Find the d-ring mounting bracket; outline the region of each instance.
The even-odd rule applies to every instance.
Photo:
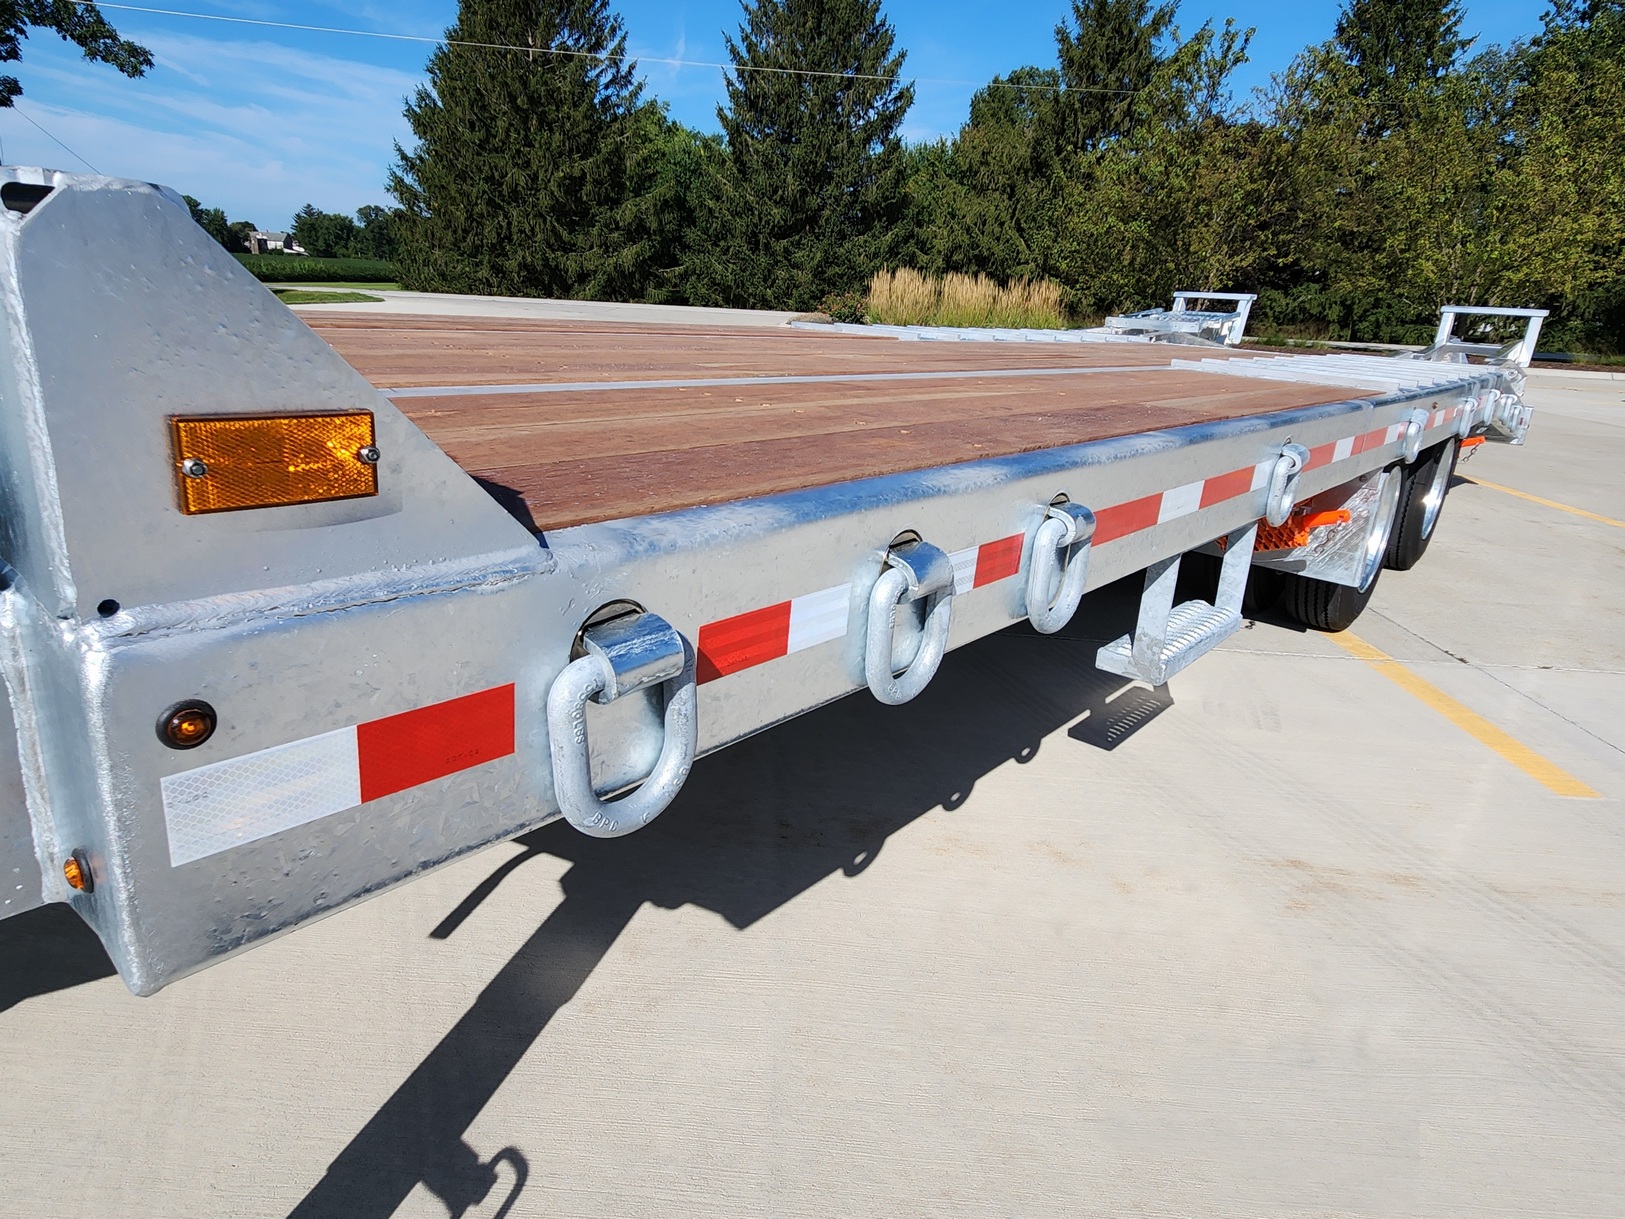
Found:
[[[1089,508],[1068,501],[1047,508],[1045,517],[1035,532],[1025,592],[1029,620],[1040,633],[1056,633],[1073,617],[1084,591],[1092,540],[1095,530],[1095,516]]]
[[[872,693],[880,701],[895,706],[913,699],[933,677],[946,650],[954,589],[954,574],[951,560],[942,550],[922,541],[908,541],[891,549],[870,595],[864,657],[865,679]],[[895,662],[893,642],[899,605],[925,600],[926,614],[917,651],[907,665],[900,668]]]
[[[582,634],[583,655],[568,664],[551,686],[547,701],[547,721],[556,800],[566,820],[579,831],[598,838],[618,837],[642,827],[667,808],[686,779],[695,758],[697,743],[695,656],[686,639],[658,615],[642,611],[587,628]],[[622,695],[661,684],[665,695],[664,736],[659,756],[649,776],[631,793],[613,802],[601,799],[593,787],[585,710],[588,699],[605,705]]]

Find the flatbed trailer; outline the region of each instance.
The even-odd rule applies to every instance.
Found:
[[[1524,439],[1523,373],[1541,315],[1515,346],[1471,365],[1448,327],[1422,359],[1252,355],[1181,332],[1189,319],[1127,315],[1138,331],[1086,341],[903,341],[829,326],[770,331],[328,313],[301,322],[194,225],[174,194],[146,184],[8,168],[0,176],[0,293],[9,359],[0,391],[0,659],[13,731],[0,733],[0,918],[52,900],[69,902],[99,934],[126,983],[138,994],[456,858],[561,817],[597,837],[635,831],[667,807],[698,757],[856,690],[899,704],[926,687],[946,651],[1025,620],[1044,633],[1063,627],[1087,590],[1145,572],[1137,629],[1099,650],[1101,669],[1158,686],[1241,626],[1244,599],[1267,583],[1306,624],[1337,629],[1362,609],[1382,566],[1412,566],[1430,537],[1462,442]],[[1174,604],[1181,562],[1205,567],[1210,594]],[[1223,317],[1202,326],[1233,343],[1240,327]]]

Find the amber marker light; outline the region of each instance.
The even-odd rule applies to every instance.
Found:
[[[175,749],[189,749],[203,744],[212,734],[217,724],[217,713],[209,704],[200,700],[190,700],[175,705],[164,712],[158,723],[158,734],[163,743]]]
[[[370,411],[266,416],[172,416],[169,422],[180,507],[187,515],[328,501],[377,495],[380,453],[375,443],[374,418]]]
[[[88,858],[83,850],[75,850],[64,862],[63,868],[65,881],[73,890],[88,893],[93,892],[94,884]]]

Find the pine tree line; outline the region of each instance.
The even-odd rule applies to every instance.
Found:
[[[881,0],[745,0],[715,137],[685,129],[644,93],[610,0],[465,0],[407,113],[416,142],[399,153],[388,185],[400,206],[393,227],[403,284],[431,290],[810,309],[831,295],[861,290],[876,270],[899,267],[1057,280],[1078,317],[1163,302],[1178,287],[1259,291],[1262,325],[1344,337],[1409,340],[1426,334],[1441,303],[1532,304],[1554,308],[1553,341],[1598,351],[1625,348],[1625,0],[1553,0],[1539,36],[1523,44],[1477,49],[1463,34],[1456,0],[1346,0],[1331,40],[1305,49],[1262,95],[1238,105],[1231,84],[1252,32],[1206,24],[1186,37],[1171,1],[1073,0],[1057,25],[1054,63],[1016,68],[977,93],[955,138],[906,147],[898,134],[914,95]]]

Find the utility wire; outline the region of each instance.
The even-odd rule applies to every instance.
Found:
[[[59,146],[82,163],[94,173],[99,174],[99,170],[87,160],[46,129],[13,102],[11,109]]]
[[[292,31],[372,38],[383,40],[473,49],[549,55],[628,63],[650,63],[671,66],[858,81],[894,82],[896,77],[886,75],[702,61],[662,57],[604,54],[553,47],[534,47],[338,27],[333,27],[89,0],[71,0],[78,5],[102,9]],[[989,82],[914,77],[913,83],[963,87],[992,87],[1049,92],[1059,92],[1059,86],[1024,84],[996,80]],[[1133,95],[1135,90],[1100,88],[1076,88],[1068,92]]]

